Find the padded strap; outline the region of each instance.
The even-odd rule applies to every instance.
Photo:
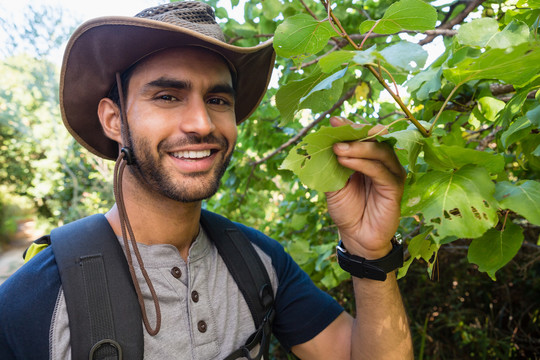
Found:
[[[257,359],[264,355],[267,357],[271,333],[271,323],[274,314],[273,310],[274,296],[271,283],[265,267],[249,239],[229,220],[219,215],[203,210],[201,216],[201,223],[214,243],[245,299],[251,312],[257,330],[247,344],[230,355],[225,359],[232,359],[240,355],[251,359],[246,351],[250,350],[260,341],[261,347]]]
[[[51,243],[60,274],[68,312],[71,338],[72,359],[122,359],[143,359],[143,336],[140,310],[124,253],[106,218],[102,214],[97,214],[54,229],[51,233]]]

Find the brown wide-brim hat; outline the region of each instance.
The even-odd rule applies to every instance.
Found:
[[[253,47],[238,47],[226,43],[221,29],[215,21],[213,9],[206,4],[194,1],[181,1],[148,9],[132,17],[105,17],[89,20],[78,28],[70,38],[65,51],[60,80],[60,104],[63,121],[71,135],[82,145],[94,154],[107,159],[116,159],[118,155],[118,144],[104,135],[97,113],[98,105],[101,99],[107,96],[116,82],[115,77],[116,72],[122,73],[140,60],[163,49],[185,46],[196,46],[205,48],[220,54],[227,62],[236,79],[237,99],[235,109],[237,124],[241,123],[253,113],[265,94],[273,69],[275,54],[270,40]]]

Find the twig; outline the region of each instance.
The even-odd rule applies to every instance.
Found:
[[[308,67],[317,63],[322,58],[339,49],[339,45],[335,45],[331,50],[320,56],[315,59],[305,63],[303,63],[298,66],[294,67],[290,67],[289,69],[293,71],[296,70],[302,69],[306,67]]]
[[[380,121],[385,119],[394,115],[399,115],[403,116],[406,115],[402,112],[398,111],[394,111],[390,113],[383,116],[381,116],[378,118],[379,120]]]
[[[496,83],[494,84],[490,84],[489,87],[491,92],[493,96],[496,96],[510,93],[515,92],[515,87],[511,84],[502,84]]]
[[[381,85],[385,88],[405,113],[408,119],[414,124],[424,137],[429,137],[430,132],[423,127],[413,115],[408,108],[403,102],[401,98],[394,93],[390,88],[382,76],[370,65],[365,65],[377,79]]]
[[[370,36],[377,25],[379,24],[380,20],[377,20],[365,36],[359,47],[361,49],[362,49],[365,43],[365,42]]]
[[[432,132],[437,122],[443,111],[444,111],[447,104],[450,100],[451,98],[457,90],[464,82],[461,83],[456,85],[449,95],[445,100],[442,106],[436,116],[429,130],[430,134]]]
[[[286,148],[295,143],[300,139],[306,135],[310,130],[323,120],[330,114],[341,106],[343,103],[354,95],[356,88],[358,84],[350,89],[328,110],[323,113],[316,119],[305,127],[300,131],[293,137],[273,151],[269,154],[259,160],[250,163],[250,166],[255,167],[268,160],[282,151]]]
[[[398,104],[400,108],[404,111],[408,118],[417,128],[424,137],[428,137],[429,133],[419,122],[410,111],[407,106],[403,103],[402,99],[395,93],[392,90],[388,85],[380,73],[375,70],[373,66],[367,64],[363,66],[365,66],[376,78],[379,82],[389,93],[392,97]],[[329,6],[327,8],[332,21],[334,21],[344,35],[348,42],[357,50],[362,50],[350,37],[341,24],[339,20],[331,10]],[[321,0],[324,5],[326,0]]]
[[[313,11],[307,6],[303,0],[299,0],[302,5],[303,5],[306,10],[315,20],[319,20]]]
[[[437,29],[441,30],[442,29],[450,29],[454,26],[461,23],[469,14],[481,4],[486,0],[471,0],[465,9],[451,20],[450,21],[439,26]],[[418,43],[420,45],[424,45],[433,41],[437,35],[429,35]]]

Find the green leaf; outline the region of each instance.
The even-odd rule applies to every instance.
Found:
[[[388,63],[398,68],[412,71],[421,69],[425,64],[428,54],[420,45],[412,43],[406,41],[402,41],[384,48],[380,53]]]
[[[526,113],[527,118],[531,121],[531,123],[537,127],[540,127],[540,106],[536,106],[536,107],[530,110]]]
[[[537,67],[530,65],[540,63],[540,46],[531,46],[525,44],[508,49],[491,49],[486,51],[479,58],[468,58],[456,64],[451,68],[443,70],[443,74],[448,80],[457,85],[471,80],[496,79],[513,84],[518,87],[524,85],[537,75],[538,71]]]
[[[500,115],[500,121],[504,123],[511,121],[516,115],[522,111],[523,105],[527,99],[528,94],[530,91],[530,87],[526,87],[516,92],[516,93],[505,106]]]
[[[456,36],[456,39],[460,44],[470,46],[485,47],[488,42],[499,32],[499,25],[497,20],[492,18],[480,18],[461,25]]]
[[[492,228],[481,237],[473,240],[469,246],[468,255],[469,262],[479,265],[479,271],[487,272],[490,277],[495,281],[496,280],[495,273],[512,259],[516,255],[522,244],[524,238],[522,230],[519,226],[508,221],[503,232]]]
[[[361,140],[367,136],[370,126],[366,126],[358,129],[348,125],[339,127],[323,127],[319,130],[306,136],[301,143],[294,147],[283,162],[280,169],[285,169],[293,171],[306,186],[321,192],[335,191],[343,188],[353,171],[339,164],[333,150],[333,144],[346,141]]]
[[[302,214],[294,213],[291,220],[291,226],[294,230],[298,231],[304,228],[306,224],[308,219],[308,215],[306,214]]]
[[[429,235],[429,232],[425,232],[414,237],[409,243],[407,248],[410,255],[410,258],[406,261],[404,263],[403,267],[398,270],[398,279],[404,276],[407,272],[414,259],[418,259],[422,258],[431,268],[435,262],[435,257],[440,247],[440,245],[433,243],[428,235]]]
[[[292,120],[296,111],[308,108],[316,112],[324,111],[328,109],[339,99],[343,86],[343,82],[339,76],[345,74],[340,71],[339,74],[326,81],[329,76],[317,70],[312,76],[301,80],[292,81],[281,87],[276,94],[276,106],[280,112],[282,119],[281,123],[286,124]],[[314,91],[317,86],[318,90]]]
[[[456,170],[468,165],[472,164],[484,167],[492,174],[497,174],[503,170],[505,164],[503,156],[466,148],[454,145],[450,146],[444,145],[437,145],[429,140],[424,147],[424,160],[436,170]]]
[[[300,265],[307,263],[312,261],[313,253],[311,252],[309,242],[306,240],[299,240],[290,242],[287,248],[289,253],[293,256],[296,262]]]
[[[311,95],[319,91],[326,90],[331,90],[335,81],[341,79],[346,74],[347,68],[345,68],[341,70],[326,78],[310,90],[311,91],[299,100],[301,106],[304,101],[308,99]],[[341,87],[339,90],[343,89]]]
[[[516,3],[519,8],[523,8],[540,9],[540,0],[520,0]]]
[[[532,127],[532,123],[528,118],[524,117],[520,117],[513,123],[510,126],[501,136],[501,142],[504,147],[507,148],[524,137],[529,134]]]
[[[505,102],[489,96],[485,96],[478,100],[478,107],[480,111],[486,119],[491,121],[495,121],[499,112],[504,108]]]
[[[437,12],[432,6],[420,0],[401,0],[389,6],[384,15],[378,22],[371,20],[364,21],[360,26],[360,33],[367,33],[370,29],[374,27],[373,32],[381,34],[392,34],[404,30],[411,30],[424,31],[434,29],[437,19]]]
[[[485,231],[493,227],[497,222],[497,203],[493,196],[495,188],[486,169],[472,165],[467,165],[454,172],[433,171],[425,174],[405,189],[404,198],[402,202],[402,216],[414,216],[421,213],[425,219],[427,225],[433,225],[441,239],[450,236],[456,236],[460,238],[475,238],[482,235]]]
[[[288,18],[281,24],[276,29],[274,40],[274,47],[278,55],[287,58],[291,58],[308,55],[315,54],[324,48],[327,44],[330,37],[337,35],[328,21],[318,21],[306,14],[300,14]]]
[[[349,61],[355,56],[356,52],[354,51],[346,51],[340,50],[342,51],[336,51],[329,54],[323,57],[319,61],[319,66],[323,72],[328,73],[332,72],[337,68],[342,66],[344,64],[348,64]]]
[[[530,34],[529,27],[524,23],[520,21],[513,21],[507,25],[503,31],[497,33],[488,41],[487,46],[493,48],[505,49],[516,45],[528,42]]]
[[[496,188],[495,197],[499,202],[502,209],[508,209],[517,213],[523,216],[531,223],[540,226],[540,184],[538,181],[528,180],[514,185],[509,182],[500,182],[496,184]]]
[[[263,11],[265,18],[268,18],[273,19],[280,15],[281,11],[282,11],[283,5],[279,0],[266,0],[261,2]]]
[[[436,68],[430,68],[419,73],[407,81],[406,84],[407,88],[410,93],[416,92],[416,96],[418,100],[423,101],[429,99],[430,95],[431,94],[441,89],[441,82],[442,68],[438,67]]]
[[[529,41],[529,28],[525,23],[516,20],[512,21],[501,31],[499,31],[499,24],[497,20],[492,18],[480,18],[464,24],[459,29],[455,39],[461,44],[466,46],[487,47],[504,49],[524,43]]]
[[[353,58],[353,62],[359,65],[364,65],[370,63],[374,63],[377,59],[384,60],[384,59],[377,50],[375,46],[373,46],[367,50],[357,51],[356,50],[356,54]]]
[[[424,138],[420,132],[412,124],[408,129],[394,132],[384,136],[384,137],[396,139],[396,151],[398,154],[400,150],[407,151],[407,162],[409,167],[409,171],[415,172],[415,168],[416,160],[419,154],[422,149],[424,142]]]

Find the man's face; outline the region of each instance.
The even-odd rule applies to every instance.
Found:
[[[135,157],[135,164],[129,167],[136,180],[148,190],[177,201],[186,202],[198,201],[211,197],[217,190],[222,176],[232,155],[237,136],[236,121],[234,108],[235,100],[230,71],[222,57],[212,52],[199,48],[179,48],[162,51],[142,61],[134,70],[129,82],[126,109],[129,131],[126,135]]]

